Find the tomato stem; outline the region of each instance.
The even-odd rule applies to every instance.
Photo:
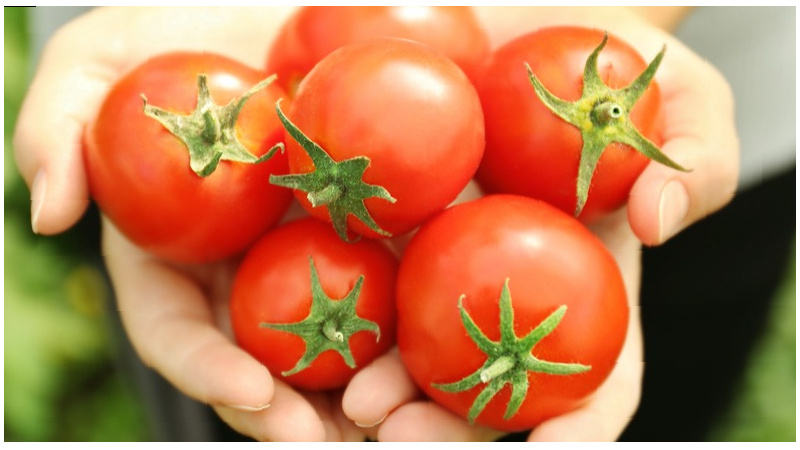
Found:
[[[605,101],[607,102],[602,102],[595,106],[590,113],[594,123],[601,126],[607,125],[613,121],[622,117],[624,113],[623,107],[615,102]]]
[[[342,193],[342,188],[336,184],[332,183],[326,186],[322,189],[315,191],[308,192],[307,197],[312,206],[315,207],[326,205],[334,202],[339,199]]]
[[[612,143],[617,142],[628,146],[655,161],[677,170],[684,171],[688,170],[670,159],[652,142],[643,136],[635,127],[630,119],[630,112],[638,100],[649,86],[664,55],[664,47],[642,73],[628,86],[618,89],[609,88],[601,79],[597,66],[598,55],[609,39],[606,32],[602,41],[593,51],[587,59],[584,69],[581,98],[573,102],[563,100],[550,93],[535,75],[529,64],[524,63],[536,95],[551,112],[580,130],[583,142],[576,181],[576,201],[575,216],[579,216],[587,200],[592,178],[602,153]]]
[[[356,364],[349,345],[349,340],[352,335],[361,331],[368,331],[376,334],[376,340],[380,339],[380,329],[377,323],[359,317],[356,312],[356,306],[364,279],[363,274],[359,277],[351,291],[342,300],[335,300],[329,297],[322,289],[317,271],[311,256],[309,257],[312,303],[307,317],[299,322],[289,323],[260,323],[260,327],[289,332],[295,334],[304,340],[306,351],[291,370],[281,372],[283,376],[290,376],[299,372],[310,366],[319,355],[328,350],[334,350],[341,355],[348,367],[355,368]]]
[[[197,74],[197,101],[194,111],[187,115],[172,112],[149,104],[146,97],[142,95],[144,103],[144,114],[160,123],[187,147],[190,159],[190,167],[198,176],[205,177],[213,173],[221,160],[255,164],[268,160],[278,151],[283,152],[283,143],[278,143],[261,156],[253,155],[236,137],[236,125],[240,111],[251,96],[273,82],[277,78],[273,75],[258,83],[241,96],[233,99],[225,105],[216,105],[208,87],[207,74]]]
[[[363,181],[363,176],[370,163],[370,159],[362,155],[341,161],[335,161],[323,148],[313,141],[288,119],[280,108],[280,99],[275,106],[279,118],[290,135],[306,152],[314,164],[314,170],[306,173],[270,176],[270,183],[306,192],[307,198],[313,207],[326,206],[334,229],[342,240],[348,242],[353,241],[348,237],[347,217],[352,214],[373,231],[382,236],[391,236],[391,233],[381,228],[371,216],[364,202],[368,198],[377,198],[393,203],[397,200],[382,186],[368,184]]]
[[[577,374],[591,370],[591,366],[575,363],[563,363],[540,360],[532,355],[533,348],[545,337],[554,331],[561,321],[566,311],[566,304],[559,307],[524,337],[518,338],[514,329],[514,311],[512,306],[508,280],[506,278],[499,299],[500,319],[500,340],[496,342],[489,339],[480,329],[463,306],[464,294],[459,300],[458,306],[464,328],[479,349],[487,355],[487,360],[483,365],[471,374],[457,381],[449,383],[433,383],[432,387],[451,393],[467,391],[480,384],[484,385],[482,390],[476,397],[468,413],[468,419],[472,424],[493,397],[508,384],[512,391],[503,419],[508,420],[516,414],[526,397],[529,384],[528,375],[531,372],[565,376]]]
[[[515,366],[514,359],[509,356],[502,356],[480,372],[480,378],[481,382],[486,383],[509,371]]]
[[[337,325],[333,320],[328,320],[323,323],[322,331],[326,338],[331,341],[342,342],[344,341],[344,336],[342,332],[338,331]]]

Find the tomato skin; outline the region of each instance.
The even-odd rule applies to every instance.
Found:
[[[576,408],[604,381],[615,364],[626,335],[629,313],[623,281],[615,261],[599,240],[575,219],[538,200],[512,195],[492,195],[453,206],[424,225],[411,240],[404,253],[397,281],[398,345],[402,359],[413,379],[431,399],[464,418],[481,387],[458,393],[448,393],[432,387],[431,383],[451,383],[477,371],[487,358],[465,332],[458,310],[459,297],[464,294],[463,306],[488,338],[496,342],[499,338],[499,299],[504,280],[508,278],[514,314],[515,334],[521,338],[561,305],[569,307],[561,323],[533,349],[533,356],[549,361],[586,364],[593,367],[588,372],[566,376],[529,373],[528,394],[519,411],[509,420],[502,419],[511,390],[505,386],[477,418],[476,423],[506,431],[519,431],[532,428],[545,420]]]
[[[478,97],[472,85],[460,69],[440,53],[419,43],[398,39],[378,39],[342,47],[322,60],[302,82],[286,116],[336,162],[365,155],[371,161],[362,178],[365,183],[384,187],[397,201],[393,203],[376,197],[367,198],[364,203],[372,217],[382,229],[396,236],[411,231],[429,217],[445,208],[467,184],[477,170],[484,148],[483,118]],[[287,134],[285,140],[291,174],[301,174],[313,171],[315,166],[302,147]],[[331,220],[326,206],[313,208],[305,192],[295,190],[296,199],[314,216],[327,221]],[[348,228],[364,237],[382,237],[351,214],[348,218]]]
[[[197,104],[199,72],[208,74],[209,89],[216,103],[223,104],[245,92],[266,77],[260,72],[228,58],[207,53],[173,53],[152,58],[127,74],[114,85],[85,134],[84,156],[91,195],[105,215],[132,241],[147,251],[169,260],[186,263],[202,263],[226,258],[238,254],[281,218],[291,202],[291,195],[268,182],[271,173],[287,173],[288,167],[285,155],[278,153],[269,160],[256,165],[221,161],[212,175],[202,178],[190,170],[188,148],[161,124],[143,113],[142,95],[146,95],[148,103],[176,113],[190,114]],[[283,138],[283,130],[274,110],[274,101],[286,95],[274,83],[251,96],[240,112],[235,131],[240,141],[253,155],[260,156]]]
[[[542,199],[570,214],[574,213],[576,204],[576,183],[582,140],[578,129],[555,115],[538,99],[528,78],[524,63],[530,64],[533,72],[551,93],[566,101],[577,101],[582,91],[582,77],[587,58],[602,40],[605,32],[594,29],[564,26],[541,29],[514,39],[496,50],[487,61],[476,84],[484,110],[486,126],[486,152],[475,179],[487,193],[512,193]],[[625,145],[615,143],[607,147],[593,176],[587,202],[579,218],[585,222],[590,222],[619,208],[626,203],[632,185],[649,162],[645,156]],[[598,56],[598,67],[601,79],[611,88],[619,88],[629,85],[648,65],[631,46],[610,34],[608,43]],[[663,140],[660,91],[654,81],[638,101],[630,116],[634,125],[648,139],[660,146]]]
[[[230,301],[231,322],[237,343],[268,368],[272,375],[298,388],[316,391],[343,387],[360,368],[387,351],[395,344],[396,314],[394,299],[395,282],[398,264],[396,257],[380,241],[362,240],[351,244],[343,242],[327,224],[312,218],[303,218],[280,226],[268,233],[249,250],[236,275]],[[259,327],[260,323],[290,323],[302,321],[308,314],[312,298],[309,277],[309,256],[311,256],[318,272],[322,288],[332,299],[342,299],[351,291],[360,275],[365,277],[356,308],[358,316],[377,323],[380,328],[380,339],[376,341],[376,335],[365,331],[356,332],[349,341],[356,364],[356,369],[348,367],[341,356],[334,351],[323,352],[308,368],[288,377],[281,376],[281,372],[291,369],[304,353],[305,345],[301,338],[291,333]]]
[[[474,74],[489,52],[489,40],[470,7],[460,6],[401,6],[306,6],[299,9],[284,25],[269,50],[266,65],[266,72],[278,74],[278,81],[287,92],[293,93],[298,83],[317,63],[334,50],[345,45],[378,37],[394,37],[414,40],[440,50],[457,64],[469,77]]]

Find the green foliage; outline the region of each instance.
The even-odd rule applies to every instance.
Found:
[[[739,384],[739,394],[723,420],[712,432],[709,437],[710,441],[747,442],[789,442],[796,441],[796,245],[791,254],[792,261],[785,279],[774,300],[766,330],[759,343],[755,346],[748,368]]]
[[[26,11],[21,8],[4,8],[5,91],[4,102],[4,339],[4,441],[136,441],[148,438],[142,407],[119,373],[115,372],[113,348],[104,314],[110,294],[99,268],[93,261],[94,247],[83,245],[88,240],[98,241],[96,235],[86,236],[86,230],[77,229],[58,237],[35,236],[30,229],[30,193],[16,169],[11,142],[17,114],[26,91],[30,65],[28,47]]]

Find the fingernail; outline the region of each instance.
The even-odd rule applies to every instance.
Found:
[[[228,405],[230,408],[246,412],[255,412],[262,411],[268,408],[269,408],[270,404],[264,404],[262,405],[257,406],[237,405]]]
[[[34,233],[39,233],[38,221],[43,207],[47,185],[46,175],[43,169],[40,169],[37,173],[33,181],[31,188],[31,226]]]
[[[382,417],[377,421],[373,423],[369,424],[367,424],[360,422],[354,422],[358,427],[365,428],[371,428],[381,424],[386,418],[388,414]]]
[[[666,184],[661,195],[659,207],[659,243],[662,243],[669,239],[680,231],[689,209],[689,199],[687,191],[684,185],[680,181],[672,180]]]

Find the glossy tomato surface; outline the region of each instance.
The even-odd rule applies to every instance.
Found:
[[[422,44],[402,39],[377,39],[342,47],[322,60],[302,82],[287,114],[293,124],[337,162],[364,156],[370,160],[362,179],[366,184],[384,187],[396,201],[392,202],[376,197],[365,198],[364,205],[381,230],[397,235],[408,232],[452,202],[473,176],[480,162],[484,147],[483,115],[475,89],[463,72],[444,55]],[[315,166],[307,152],[291,137],[286,135],[286,145],[291,174],[314,172]],[[311,214],[323,220],[331,220],[327,206],[312,207],[304,191],[295,190],[296,197]],[[351,214],[346,221],[350,230],[367,237],[381,237]]]
[[[343,387],[358,370],[394,345],[396,328],[395,285],[398,263],[396,258],[381,241],[363,240],[352,244],[343,242],[327,224],[312,218],[303,218],[280,226],[266,234],[247,254],[236,275],[230,301],[231,322],[237,343],[268,368],[272,375],[300,388],[317,391]],[[290,332],[262,327],[262,323],[298,323],[308,316],[312,302],[309,258],[313,259],[322,289],[331,299],[340,301],[352,291],[359,277],[363,276],[363,283],[356,304],[356,312],[359,317],[376,323],[380,330],[380,338],[370,331],[358,331],[348,340],[356,367],[348,367],[340,354],[332,350],[321,353],[306,369],[285,377],[281,373],[291,370],[305,353],[306,347],[303,339]]]
[[[378,37],[393,37],[414,40],[430,46],[442,52],[451,59],[471,77],[489,53],[489,41],[470,7],[460,6],[419,6],[397,5],[393,6],[306,6],[299,9],[285,24],[274,41],[267,56],[266,72],[278,74],[278,81],[288,92],[293,93],[302,78],[323,58],[341,46]]]
[[[499,300],[505,279],[508,283],[513,313],[514,334],[524,337],[562,305],[567,307],[561,322],[533,348],[532,355],[544,361],[589,365],[591,370],[573,375],[559,375],[528,372],[529,388],[519,410],[508,420],[503,418],[510,396],[510,386],[503,387],[477,417],[476,423],[507,431],[518,431],[532,428],[543,421],[576,408],[602,384],[615,364],[626,334],[629,312],[623,281],[615,261],[599,240],[574,218],[540,201],[521,196],[493,195],[451,207],[423,226],[412,239],[404,252],[397,283],[398,325],[398,345],[402,359],[412,377],[427,395],[446,408],[465,418],[484,383],[464,392],[453,393],[434,388],[433,383],[452,383],[471,375],[487,361],[487,356],[468,335],[459,312],[459,300],[463,295],[463,307],[486,337],[494,341],[500,340],[500,317]]]
[[[291,201],[291,195],[283,189],[269,184],[270,173],[287,173],[286,156],[279,153],[266,161],[256,165],[222,160],[210,176],[202,177],[191,171],[187,146],[160,123],[143,113],[143,94],[149,103],[174,113],[189,114],[195,109],[198,97],[198,74],[208,75],[208,87],[215,103],[222,105],[243,94],[265,78],[264,74],[228,58],[207,53],[172,53],[150,59],[126,75],[113,86],[85,136],[84,156],[91,195],[105,215],[133,242],[146,250],[169,260],[193,263],[206,262],[226,258],[241,252],[281,218]],[[251,96],[241,110],[235,128],[235,135],[246,149],[255,156],[261,156],[283,138],[283,129],[274,110],[274,102],[285,95],[274,83]]]
[[[541,29],[519,37],[498,48],[490,57],[476,84],[486,117],[486,153],[476,177],[485,192],[521,194],[544,200],[571,214],[576,210],[576,183],[582,143],[580,131],[551,112],[538,98],[531,84],[524,64],[528,63],[536,76],[551,93],[565,101],[574,101],[581,97],[586,60],[603,39],[604,31],[577,27],[553,27]],[[607,147],[600,159],[593,177],[586,204],[580,216],[581,221],[589,222],[621,207],[626,203],[632,185],[650,160],[627,145],[615,143]],[[603,82],[611,88],[624,88],[645,70],[647,63],[630,45],[610,34],[608,42],[598,55],[598,71]],[[657,84],[653,82],[638,101],[630,114],[631,121],[642,134],[658,146],[662,141],[661,99]]]

